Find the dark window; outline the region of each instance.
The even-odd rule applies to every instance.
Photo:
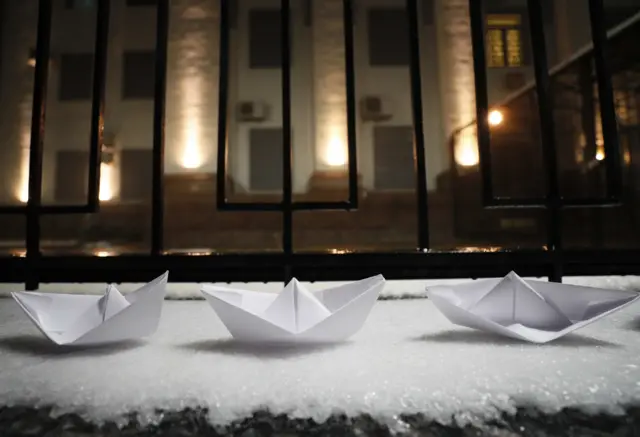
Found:
[[[60,58],[59,83],[59,99],[64,101],[77,100],[87,100],[91,98],[93,77],[92,78],[93,66],[93,54],[63,54]]]
[[[145,52],[125,52],[123,62],[123,99],[152,99],[154,96],[154,81],[155,59],[154,52],[143,51]]]
[[[378,190],[412,190],[415,186],[413,148],[413,130],[411,126],[380,126],[374,128],[374,187]]]
[[[422,12],[423,24],[429,26],[434,25],[434,11],[435,9],[434,0],[422,0]]]
[[[120,197],[123,201],[140,201],[149,199],[151,195],[152,181],[152,150],[131,149],[121,151],[120,160],[121,160],[120,171],[121,176]]]
[[[249,11],[249,68],[280,68],[282,59],[281,42],[281,26],[280,11],[277,9],[254,9]]]
[[[605,21],[607,29],[611,29],[618,26],[636,14],[637,14],[640,9],[640,5],[638,6],[607,6],[605,3]]]
[[[157,4],[157,0],[127,0],[127,6],[137,7],[142,6],[156,6]]]
[[[282,164],[282,150],[283,132],[281,128],[261,128],[250,130],[250,189],[254,191],[278,191],[282,190],[283,169]]]
[[[487,64],[488,68],[520,67],[525,64],[524,55],[524,50],[522,20],[522,14],[489,14],[487,17],[487,29],[486,40]]]
[[[369,64],[373,66],[405,66],[409,64],[409,46],[407,24],[407,14],[405,9],[391,9],[370,9],[368,15]]]
[[[54,197],[56,202],[62,203],[77,204],[85,203],[87,198],[89,155],[87,151],[59,151],[56,155],[55,184]]]
[[[65,8],[68,9],[89,9],[95,7],[96,5],[97,0],[65,0]]]

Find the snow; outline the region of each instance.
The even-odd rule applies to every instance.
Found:
[[[547,345],[533,345],[496,337],[451,325],[427,299],[378,301],[363,329],[348,342],[322,348],[258,348],[239,345],[229,340],[229,335],[208,305],[202,301],[166,301],[158,333],[146,341],[96,349],[58,349],[46,341],[11,299],[0,299],[0,405],[56,405],[59,413],[74,411],[93,421],[116,420],[136,410],[144,424],[160,419],[155,409],[180,410],[189,407],[209,407],[211,423],[222,424],[246,417],[258,408],[321,421],[334,412],[352,416],[365,412],[397,429],[403,427],[398,414],[420,412],[439,422],[479,423],[499,416],[503,412],[513,412],[515,407],[534,405],[550,414],[566,406],[621,414],[623,405],[640,404],[640,305],[633,305],[574,334]]]
[[[387,281],[385,288],[381,294],[382,298],[413,297],[426,297],[424,292],[425,286],[439,284],[455,284],[468,281],[468,279],[447,279],[441,280],[436,279],[432,280],[393,280]],[[640,276],[595,276],[591,277],[567,277],[562,281],[567,284],[586,285],[605,288],[640,290]],[[62,283],[52,284],[46,283],[40,285],[39,291],[65,293],[100,294],[105,293],[106,283]],[[203,299],[199,290],[201,285],[197,283],[169,283],[167,289],[167,299]],[[221,285],[258,291],[273,292],[278,292],[283,289],[284,283],[268,283],[250,282],[248,283],[215,283]],[[347,283],[345,282],[302,282],[309,290],[317,290]],[[11,292],[24,290],[23,284],[0,284],[0,297],[9,296]],[[144,284],[141,283],[125,283],[116,285],[122,293],[129,293]],[[546,280],[546,278],[529,278],[533,279]],[[155,278],[149,276],[149,281]]]

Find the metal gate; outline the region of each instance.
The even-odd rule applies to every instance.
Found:
[[[421,73],[418,0],[406,0],[410,57],[410,80],[416,184],[418,245],[411,251],[376,253],[295,253],[293,246],[293,216],[295,211],[354,210],[358,208],[358,178],[353,30],[354,26],[352,0],[343,1],[348,148],[348,200],[331,202],[298,202],[293,200],[292,177],[290,0],[280,0],[282,71],[283,168],[282,201],[272,203],[234,203],[227,199],[227,133],[229,70],[229,19],[231,0],[220,1],[220,57],[216,203],[219,211],[278,211],[282,217],[282,253],[219,254],[196,256],[166,254],[163,243],[165,111],[170,0],[158,0],[153,125],[153,169],[151,231],[151,252],[143,255],[121,255],[107,258],[80,256],[42,256],[40,222],[42,215],[96,213],[100,207],[98,196],[103,137],[106,71],[110,7],[110,0],[97,0],[97,31],[95,47],[88,196],[85,205],[42,205],[43,137],[45,130],[48,66],[52,17],[52,0],[39,0],[38,22],[29,169],[29,194],[26,206],[0,206],[0,214],[17,214],[26,217],[26,256],[0,258],[0,282],[26,282],[28,289],[36,289],[40,282],[106,282],[143,281],[167,269],[171,271],[171,280],[179,282],[214,281],[287,281],[294,276],[304,280],[347,280],[380,273],[391,279],[498,276],[513,269],[524,275],[548,276],[551,280],[560,281],[564,275],[619,274],[638,273],[640,249],[563,249],[562,212],[567,208],[592,208],[617,207],[624,202],[619,142],[610,67],[606,53],[608,36],[604,20],[603,0],[588,0],[594,49],[588,55],[594,61],[606,156],[606,197],[579,200],[563,199],[558,188],[555,124],[552,114],[550,75],[545,45],[542,0],[527,0],[536,86],[535,90],[543,149],[546,192],[541,198],[520,198],[496,196],[493,190],[486,69],[485,36],[483,0],[469,0],[474,61],[477,114],[474,126],[477,130],[484,208],[530,208],[543,210],[547,221],[547,245],[539,249],[514,250],[438,251],[430,248]],[[461,129],[451,137],[452,145]]]

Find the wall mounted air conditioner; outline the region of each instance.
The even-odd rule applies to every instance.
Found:
[[[383,121],[391,119],[392,115],[390,114],[388,102],[383,98],[379,96],[365,96],[360,101],[360,116],[363,121]]]
[[[265,121],[268,117],[268,107],[265,103],[261,102],[253,101],[243,101],[238,103],[237,108],[237,117],[239,121],[250,122],[258,122]]]
[[[105,164],[110,164],[114,162],[115,158],[116,151],[115,142],[115,134],[105,132],[103,135],[101,149],[101,162]]]

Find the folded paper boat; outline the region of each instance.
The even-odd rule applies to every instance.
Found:
[[[103,296],[95,295],[84,295],[31,292],[13,292],[12,296],[32,321],[47,338],[59,345],[95,345],[135,339],[152,335],[158,326],[168,278],[168,271],[151,282],[124,296],[112,285],[108,286]]]
[[[640,293],[622,290],[611,290],[523,279],[512,272],[504,278],[472,281],[461,285],[428,287],[426,293],[435,306],[454,324],[535,343],[545,343],[561,337],[625,307],[640,299]]]
[[[289,282],[280,294],[242,290],[205,284],[200,290],[233,337],[238,341],[272,343],[291,342],[328,343],[344,340],[356,333],[364,323],[385,284],[385,278],[381,275],[336,287],[315,292],[311,292],[295,279]]]

